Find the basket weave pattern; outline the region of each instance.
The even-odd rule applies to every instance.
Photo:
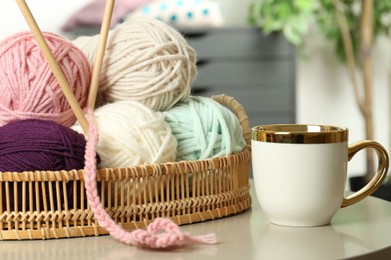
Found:
[[[231,109],[238,117],[242,127],[247,146],[242,152],[228,156],[196,161],[185,161],[145,165],[123,168],[106,168],[98,171],[97,180],[101,201],[110,217],[127,229],[144,228],[157,217],[163,217],[170,218],[179,225],[188,224],[224,217],[242,212],[251,206],[251,198],[249,193],[250,147],[249,143],[250,133],[248,118],[242,106],[234,98],[223,95],[212,97]],[[18,173],[14,172],[0,172],[0,200],[3,204],[0,208],[0,240],[7,240],[42,239],[72,237],[95,236],[108,234],[106,230],[99,226],[88,205],[84,189],[84,170],[74,170],[70,171],[42,171]]]

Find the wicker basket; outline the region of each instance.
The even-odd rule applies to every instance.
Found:
[[[147,165],[124,168],[101,169],[98,173],[97,179],[102,203],[110,216],[118,223],[127,229],[144,228],[157,217],[163,217],[170,218],[179,225],[220,218],[239,213],[249,208],[251,204],[251,198],[249,192],[250,144],[250,127],[248,118],[242,106],[234,98],[224,95],[212,97],[217,101],[229,108],[237,115],[241,124],[247,145],[242,152],[228,156],[196,161],[186,161]],[[0,172],[0,235],[0,240],[48,239],[55,238],[95,236],[109,234],[104,228],[100,227],[87,203],[84,188],[84,170],[79,170],[68,171]]]

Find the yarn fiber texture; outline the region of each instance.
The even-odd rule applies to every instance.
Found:
[[[13,171],[17,172],[43,170],[64,170],[81,169],[84,167],[85,139],[83,135],[76,132],[69,128],[52,121],[39,120],[35,119],[28,119],[26,120],[15,121],[0,127],[0,171]]]
[[[84,167],[84,158],[86,142],[85,137],[69,128],[54,122],[34,119],[26,119],[28,120],[15,121],[0,127],[0,171],[5,172],[42,171],[51,171],[81,169]],[[7,199],[5,193],[5,183],[1,183],[3,192],[1,209],[5,212],[8,199],[10,207],[9,210],[14,210],[17,204],[18,210],[22,209],[22,199],[23,189],[20,182],[11,182],[9,185],[9,197]],[[26,209],[37,210],[36,204],[30,205],[30,201],[40,201],[40,208],[43,208],[42,199],[43,193],[30,193],[26,191]],[[55,210],[59,208],[58,201],[64,201],[64,193],[61,191],[59,199],[55,189],[55,185],[52,186],[53,201],[51,210]],[[67,193],[70,197],[72,193],[72,182],[67,185]],[[45,182],[45,193],[49,196],[49,189],[48,182]],[[15,188],[18,195],[16,202],[14,197]],[[68,199],[70,208],[72,206],[72,200]]]
[[[180,231],[179,226],[169,219],[157,218],[148,226],[147,230],[138,229],[131,232],[127,231],[118,223],[113,220],[103,207],[101,201],[98,190],[96,178],[97,173],[96,162],[96,149],[99,137],[96,121],[94,115],[90,109],[87,110],[90,121],[90,126],[88,132],[88,141],[86,146],[85,181],[85,187],[88,203],[95,217],[98,221],[99,225],[108,231],[110,235],[119,241],[127,245],[156,249],[172,249],[182,247],[187,245],[202,244],[215,244],[217,241],[215,234],[210,234],[195,236]]]
[[[99,166],[108,168],[125,167],[133,166],[152,163],[161,163],[175,161],[176,141],[169,126],[165,121],[162,113],[154,111],[142,104],[136,101],[129,100],[127,101],[120,101],[108,104],[98,108],[94,111],[100,136],[97,146],[97,153],[99,154],[101,161]],[[78,122],[71,128],[81,133],[82,130]]]
[[[183,36],[170,26],[158,20],[137,18],[127,20],[109,32],[101,74],[98,100],[102,103],[113,102],[123,100],[132,100],[141,102],[156,111],[163,111],[170,108],[179,101],[184,101],[189,97],[192,83],[197,74],[196,65],[196,53],[187,43]],[[99,35],[89,37],[80,37],[72,42],[84,52],[91,63],[95,60],[96,47],[98,43]]]
[[[17,119],[41,119],[53,121],[69,127],[77,120],[60,87],[31,32],[21,32],[3,40],[0,45],[0,126]],[[86,57],[83,52],[70,42],[59,36],[52,33],[44,32],[43,34],[49,46],[72,90],[77,100],[83,108],[86,103],[91,75],[91,67]]]
[[[172,108],[164,113],[166,122],[169,124],[178,143],[176,156],[178,161],[183,160],[197,160],[223,156],[242,151],[246,144],[243,135],[239,120],[229,109],[218,103],[211,98],[198,96],[191,96],[187,102],[181,102],[177,104]]]

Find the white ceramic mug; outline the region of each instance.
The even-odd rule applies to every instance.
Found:
[[[339,208],[351,205],[365,198],[378,188],[386,176],[389,164],[389,157],[384,147],[375,141],[367,140],[358,142],[348,146],[348,128],[320,125],[308,125],[286,124],[284,125],[268,125],[253,127],[252,132],[252,154],[253,176],[257,198],[262,208],[268,216],[270,221],[275,224],[289,226],[319,226],[329,224]],[[345,198],[345,187],[347,175],[347,165],[349,160],[359,151],[366,148],[372,148],[376,151],[379,162],[377,172],[369,183],[359,191]]]

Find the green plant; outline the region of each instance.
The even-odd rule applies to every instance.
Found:
[[[335,9],[335,4],[333,0],[321,0],[319,3],[319,7],[314,14],[320,29],[326,38],[334,43],[334,48],[339,59],[344,62],[346,61],[346,52],[344,47],[343,38],[338,21],[337,13]],[[362,4],[357,0],[345,0],[340,2],[342,11],[343,11],[349,30],[350,35],[352,42],[352,46],[355,58],[359,60],[360,36],[360,31],[361,23],[360,19],[362,16]],[[375,0],[373,2],[372,27],[374,40],[381,35],[388,35],[390,28],[390,24],[386,18],[391,14],[391,1],[387,0]]]
[[[264,0],[262,1],[254,1],[250,3],[248,20],[250,24],[260,26],[264,33],[276,32],[283,32],[284,36],[292,43],[297,46],[302,44],[302,37],[307,31],[315,9],[314,1],[302,0],[293,1],[285,0],[287,1],[269,0]]]
[[[282,32],[288,41],[300,48],[305,48],[303,38],[306,34],[311,24],[316,24],[323,36],[334,45],[336,55],[342,62],[346,63],[353,88],[356,102],[364,120],[366,139],[373,139],[374,128],[373,124],[372,99],[373,86],[372,79],[372,62],[371,49],[378,36],[389,35],[391,26],[390,22],[391,0],[253,0],[249,5],[248,19],[249,23],[260,28],[264,33],[277,32]],[[373,174],[374,160],[372,153],[367,153],[368,178]],[[357,83],[357,69],[361,70],[362,84]]]
[[[309,26],[315,22],[326,39],[330,40],[334,45],[337,56],[344,62],[346,61],[346,56],[340,27],[338,23],[334,0],[253,0],[249,5],[248,20],[249,24],[260,27],[263,33],[278,32],[282,32],[288,41],[297,46],[302,46],[304,43],[303,38],[308,31]],[[356,58],[359,58],[359,38],[361,10],[361,1],[357,0],[345,0],[340,2],[342,8],[348,25],[354,53]],[[391,0],[377,0],[373,2],[373,34],[375,38],[381,35],[388,35],[391,25],[387,18],[391,13]]]

